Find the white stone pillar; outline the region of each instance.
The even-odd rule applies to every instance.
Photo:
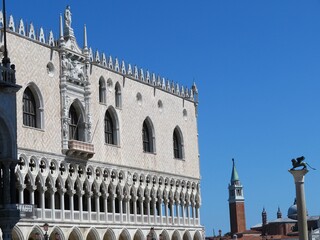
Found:
[[[119,196],[118,201],[119,201],[119,205],[120,219],[120,223],[123,223],[123,204],[122,206],[123,202],[123,196]]]
[[[144,223],[144,210],[143,199],[145,198],[141,197],[140,200],[139,204],[140,202],[141,215],[141,223]]]
[[[24,184],[18,188],[19,190],[19,203],[22,204],[24,203],[24,197],[23,193],[25,186]]]
[[[30,188],[30,204],[34,204],[34,193],[37,187],[34,186]]]
[[[108,196],[106,193],[104,196],[103,194],[104,204],[105,218],[105,222],[108,222],[108,207],[107,200]]]
[[[130,197],[127,197],[126,200],[126,210],[127,218],[127,222],[130,222]]]
[[[45,219],[45,197],[46,187],[42,188],[44,189],[40,189],[41,197],[40,195],[41,210],[41,218],[44,219]]]
[[[65,212],[64,199],[65,189],[61,189],[60,192],[60,202],[61,216],[62,214],[61,219],[64,220],[65,218]]]
[[[90,223],[91,221],[91,202],[92,192],[91,192],[87,194],[86,195],[87,199],[87,203],[88,215],[88,219]]]
[[[158,198],[159,213],[160,219],[160,224],[164,223],[163,222],[163,218],[162,220],[163,217],[162,204],[162,198]]]
[[[69,193],[69,201],[70,209],[71,221],[75,220],[74,219],[74,196],[73,196],[75,193],[75,191],[73,191]]]
[[[135,197],[133,197],[133,207],[134,219],[134,223],[137,223],[137,198]]]
[[[156,204],[157,202],[155,197],[152,201],[153,206],[154,220],[153,224],[157,224],[157,211]]]
[[[114,194],[111,195],[112,209],[112,222],[115,222],[115,201],[116,195]]]
[[[179,207],[180,203],[178,199],[175,204],[176,204],[176,212],[177,224],[180,225],[180,216]]]
[[[308,240],[307,218],[306,207],[305,197],[304,186],[304,176],[308,173],[308,169],[304,169],[300,170],[289,170],[289,172],[293,175],[295,183],[296,193],[297,206],[298,218],[298,222],[299,240]]]
[[[96,193],[95,196],[96,213],[97,215],[97,221],[100,222],[100,199],[101,193]]]
[[[150,225],[150,199],[148,196],[145,200],[147,203],[147,214],[148,222]]]
[[[78,196],[79,213],[80,217],[80,221],[83,221],[83,202],[82,204],[83,191],[81,191]]]
[[[52,188],[50,191],[51,197],[51,204],[52,220],[55,220],[55,192]]]
[[[169,223],[168,216],[169,218],[168,213],[168,200],[165,199],[164,201],[165,205],[165,209],[166,221],[167,226]]]

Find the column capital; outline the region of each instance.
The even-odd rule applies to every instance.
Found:
[[[289,170],[289,172],[293,175],[295,183],[304,183],[304,177],[309,171],[307,169],[303,169],[301,170]]]

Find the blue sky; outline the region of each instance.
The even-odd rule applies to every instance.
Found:
[[[275,219],[278,206],[286,217],[288,207],[293,203],[295,193],[293,179],[288,172],[292,158],[304,155],[309,163],[317,169],[308,173],[305,186],[307,207],[309,215],[320,215],[320,166],[319,161],[320,147],[320,1],[278,0],[261,1],[251,0],[234,1],[224,0],[211,0],[193,1],[189,0],[135,1],[95,0],[91,1],[67,0],[52,1],[46,0],[9,0],[6,5],[8,14],[13,14],[16,22],[21,18],[29,23],[33,22],[37,29],[42,26],[46,32],[53,30],[58,39],[59,15],[69,3],[72,13],[72,24],[79,42],[82,43],[83,25],[87,24],[88,44],[92,48],[139,66],[186,86],[191,86],[194,79],[199,89],[199,134],[202,194],[201,222],[205,226],[207,235],[212,235],[213,227],[217,233],[220,228],[224,234],[229,231],[228,193],[227,188],[231,176],[232,158],[235,158],[237,169],[244,188],[247,228],[261,222],[261,211],[264,206],[268,214],[268,220]]]

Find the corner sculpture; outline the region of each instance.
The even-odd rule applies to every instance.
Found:
[[[292,168],[289,170],[300,170],[307,169],[308,165],[312,170],[316,170],[316,169],[312,167],[306,162],[304,162],[305,158],[306,157],[302,156],[300,157],[299,157],[295,159],[293,159],[291,160],[292,164]],[[295,168],[300,168],[298,167],[302,167],[302,169],[297,169]]]

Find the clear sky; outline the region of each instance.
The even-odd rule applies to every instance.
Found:
[[[318,170],[309,172],[306,178],[306,199],[309,215],[320,215],[320,18],[320,0],[305,1],[297,0],[244,0],[240,1],[218,0],[193,1],[189,0],[136,1],[96,0],[88,1],[68,0],[9,0],[7,4],[7,12],[14,15],[16,23],[21,17],[29,23],[33,22],[37,30],[41,25],[46,31],[53,30],[58,39],[59,15],[69,3],[72,13],[72,24],[78,41],[82,46],[83,24],[87,25],[88,43],[91,48],[123,60],[127,63],[135,64],[176,82],[190,87],[195,79],[199,92],[199,116],[198,120],[200,149],[202,196],[201,221],[205,227],[207,235],[211,235],[214,227],[216,234],[220,228],[224,234],[229,231],[228,186],[231,177],[232,159],[234,157],[241,182],[244,187],[247,228],[261,222],[261,211],[264,206],[268,214],[268,220],[275,219],[278,206],[286,217],[288,207],[293,203],[295,192],[293,178],[288,172],[292,158],[304,155],[309,163]]]

